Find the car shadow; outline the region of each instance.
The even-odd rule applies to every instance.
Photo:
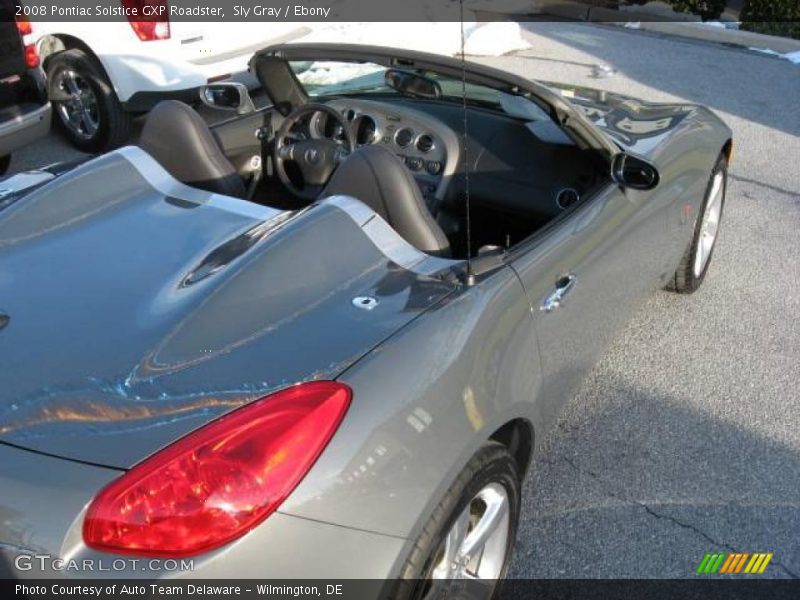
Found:
[[[775,557],[761,577],[800,578],[800,452],[714,414],[696,411],[676,398],[628,386],[622,376],[596,374],[589,389],[594,390],[592,399],[579,395],[568,407],[535,460],[523,494],[523,511],[509,578],[692,578],[705,552],[773,552]]]

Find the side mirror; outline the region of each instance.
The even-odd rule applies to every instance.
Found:
[[[247,88],[244,84],[236,82],[220,82],[205,86],[200,89],[200,98],[203,103],[211,108],[234,111],[238,114],[243,115],[255,112],[255,106],[250,96]]]
[[[638,190],[650,190],[655,188],[659,183],[660,179],[660,175],[656,167],[648,161],[640,157],[624,153],[619,153],[613,157],[611,170],[613,180],[623,187]]]
[[[434,99],[441,97],[442,93],[441,85],[437,81],[417,74],[412,72],[395,69],[386,69],[384,76],[385,85],[399,92],[403,95],[417,98]]]

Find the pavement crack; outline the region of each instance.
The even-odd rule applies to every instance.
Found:
[[[710,535],[698,527],[675,517],[657,512],[646,503],[620,494],[610,489],[597,473],[589,469],[581,467],[569,458],[563,456],[563,460],[577,472],[593,479],[604,494],[616,500],[641,507],[647,514],[655,518],[666,520],[701,537],[713,546],[724,548],[733,553],[743,551],[726,542],[716,540]],[[778,560],[773,559],[772,564],[779,567],[790,577],[794,579],[800,579],[800,575]]]
[[[778,193],[796,198],[798,196],[798,192],[776,186],[772,184],[749,178],[729,172],[728,177],[732,180],[768,189]]]

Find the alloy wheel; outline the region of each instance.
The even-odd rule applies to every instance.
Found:
[[[720,170],[714,176],[711,188],[703,215],[693,268],[694,276],[699,277],[705,269],[711,255],[717,236],[721,213],[724,190],[724,174]]]
[[[79,138],[87,140],[92,139],[98,131],[100,119],[97,98],[87,80],[75,71],[66,69],[59,72],[56,77],[55,86],[64,97],[56,103],[58,114],[65,126]]]
[[[442,597],[442,592],[452,580],[496,580],[501,577],[506,559],[510,529],[510,504],[507,491],[501,484],[491,483],[480,490],[461,512],[449,530],[439,551],[429,578],[428,586],[423,598],[428,599]]]

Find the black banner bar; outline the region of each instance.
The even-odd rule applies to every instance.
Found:
[[[267,598],[274,600],[291,600],[297,598],[325,598],[333,600],[382,600],[397,597],[398,585],[413,588],[416,583],[378,580],[202,580],[187,581],[166,579],[158,581],[138,580],[102,580],[70,579],[12,580],[0,580],[0,590],[3,598],[50,600],[84,600],[88,598],[131,600],[196,600],[202,598],[220,600],[253,600]],[[502,582],[498,600],[538,599],[551,600],[795,600],[800,596],[800,580],[763,580],[739,578],[699,578],[683,580],[510,580]],[[448,583],[441,598],[474,599],[487,597],[487,589],[483,583],[470,581],[454,581]]]
[[[16,17],[32,21],[81,22],[150,21],[167,19],[171,22],[353,22],[456,22],[460,20],[461,0],[180,0],[18,0]],[[683,12],[653,12],[642,6],[642,0],[463,0],[464,17],[469,20],[491,21],[509,19],[524,21],[568,20],[598,22],[697,21],[700,17]],[[774,19],[780,20],[781,16],[776,11]]]

